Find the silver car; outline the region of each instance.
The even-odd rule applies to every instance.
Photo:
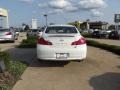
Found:
[[[0,41],[9,41],[14,42],[15,40],[15,32],[13,30],[9,29],[0,29]]]

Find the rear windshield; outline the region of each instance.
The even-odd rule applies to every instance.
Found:
[[[17,29],[18,30],[14,30],[17,32],[21,31]]]
[[[99,31],[95,31],[92,33],[101,33]]]
[[[77,33],[77,31],[75,27],[48,27],[45,32],[45,33],[50,34],[64,34]]]
[[[38,32],[40,30],[35,29],[30,31],[34,32]]]
[[[45,30],[40,29],[42,30],[39,30],[39,32],[43,32]]]
[[[0,29],[0,32],[7,31],[11,31],[8,29]]]

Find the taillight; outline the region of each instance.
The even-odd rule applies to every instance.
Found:
[[[71,43],[73,44],[70,45],[79,45],[86,44],[86,42],[85,38],[81,38],[77,41]]]
[[[12,33],[11,32],[7,32],[6,35],[12,35]]]
[[[52,43],[46,40],[43,39],[45,38],[39,38],[37,43],[39,44],[46,45],[52,45]]]

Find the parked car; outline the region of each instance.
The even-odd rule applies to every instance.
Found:
[[[89,34],[89,30],[81,30],[81,34]]]
[[[31,29],[27,32],[27,36],[38,36],[39,32],[39,30],[37,29]]]
[[[50,26],[49,26],[44,30],[42,35],[41,38],[38,39],[37,46],[37,58],[40,60],[57,60],[55,61],[64,60],[78,60],[80,61],[85,59],[86,57],[87,51],[87,47],[85,38],[79,33],[78,29],[73,26],[69,25],[52,25]]]
[[[19,36],[20,32],[20,30],[18,29],[14,29],[15,33],[15,39],[17,40]]]
[[[15,34],[14,30],[10,29],[0,29],[0,41],[10,41],[14,42],[15,40]]]
[[[41,28],[38,32],[37,36],[40,37],[42,36],[43,30]]]
[[[110,38],[108,39],[119,39],[119,36],[118,31],[113,31],[111,32],[110,33],[108,37]]]
[[[95,38],[101,38],[101,33],[98,29],[96,32],[95,30],[92,34],[92,37]]]
[[[19,37],[20,31],[19,29],[15,29],[15,32]]]

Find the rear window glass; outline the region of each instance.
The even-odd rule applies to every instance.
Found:
[[[19,32],[21,30],[16,30],[14,31]]]
[[[8,29],[0,29],[0,31],[11,31]]]
[[[99,31],[95,31],[92,33],[101,33]]]
[[[30,31],[34,32],[38,32],[40,30],[35,29]]]
[[[77,31],[75,27],[48,27],[45,32],[45,33],[50,34],[64,34],[77,33]]]
[[[39,30],[39,32],[43,32],[45,30],[40,29],[42,30]]]

